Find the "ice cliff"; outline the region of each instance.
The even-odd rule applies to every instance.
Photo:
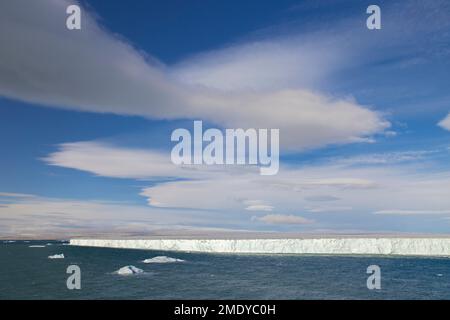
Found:
[[[77,239],[70,240],[70,245],[81,246],[137,249],[143,249],[167,251],[181,251],[223,253],[247,253],[270,254],[351,254],[380,255],[402,255],[425,256],[450,256],[450,238],[370,238],[333,238],[299,239],[234,239],[222,240],[210,239],[206,240],[184,239],[121,240]]]

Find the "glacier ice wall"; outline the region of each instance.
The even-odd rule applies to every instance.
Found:
[[[319,238],[315,239],[229,239],[225,240],[207,239],[162,239],[140,240],[72,239],[69,245],[82,246],[137,249],[145,249],[167,251],[180,251],[222,253],[246,253],[269,254],[351,254],[380,255],[402,255],[425,256],[450,256],[450,238]]]

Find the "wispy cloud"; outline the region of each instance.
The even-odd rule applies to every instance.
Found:
[[[217,213],[213,215],[198,211],[164,210],[130,203],[109,201],[79,200],[41,197],[35,196],[11,199],[0,207],[0,228],[2,232],[1,237],[15,237],[19,236],[34,237],[65,237],[69,234],[73,236],[93,236],[97,235],[136,236],[143,235],[148,236],[160,232],[164,234],[176,234],[177,230],[184,235],[197,231],[207,232],[212,230],[224,232],[238,229],[245,230],[246,221],[229,215],[221,215]]]
[[[410,63],[427,63],[423,57],[445,55],[445,51],[426,44],[448,38],[449,19],[442,0],[427,5],[414,1],[403,2],[404,10],[383,10],[384,30],[369,39],[366,28],[349,28],[346,21],[329,30],[285,36],[267,36],[203,52],[173,65],[167,65],[148,55],[143,54],[126,41],[107,31],[87,10],[83,9],[83,28],[81,32],[68,32],[65,28],[65,6],[78,2],[44,0],[37,2],[17,0],[0,2],[0,95],[36,104],[81,111],[139,116],[154,119],[203,119],[222,127],[280,128],[283,151],[296,151],[333,144],[372,142],[375,134],[395,135],[384,115],[371,106],[363,105],[353,98],[331,95],[320,84],[334,78],[336,70],[346,74],[347,67],[355,68],[395,58],[398,67]],[[95,141],[60,144],[58,149],[43,159],[49,165],[78,170],[105,177],[152,180],[153,184],[140,191],[149,207],[103,201],[81,201],[43,198],[5,192],[1,194],[0,217],[21,223],[0,226],[12,233],[104,228],[143,231],[158,227],[213,226],[253,227],[252,223],[263,223],[271,226],[325,224],[321,215],[314,215],[314,221],[308,218],[310,214],[336,212],[345,218],[345,228],[367,227],[361,218],[382,219],[400,215],[447,215],[449,207],[450,172],[443,170],[419,171],[418,162],[431,155],[426,151],[393,152],[350,157],[310,166],[283,166],[276,177],[260,177],[252,167],[233,168],[196,166],[177,167],[171,163],[169,153],[153,150],[122,147]],[[450,131],[450,115],[438,124]],[[332,205],[310,204],[330,201]],[[300,211],[305,218],[292,214]],[[252,222],[248,211],[256,216]],[[266,214],[270,212],[282,212],[286,214]],[[319,225],[326,230],[331,225]]]
[[[188,176],[192,170],[184,170],[179,166],[174,165],[170,160],[170,154],[151,150],[136,149],[117,147],[99,142],[78,142],[59,145],[59,150],[49,155],[42,160],[51,165],[75,169],[92,173],[99,176],[122,178],[128,178],[143,179],[180,176]]]
[[[450,131],[450,113],[448,116],[438,123],[439,126],[446,130]]]
[[[446,192],[450,187],[450,173],[444,170],[440,171],[428,172],[426,163],[434,164],[422,161],[432,153],[410,153],[386,157],[395,160],[391,166],[373,166],[370,161],[357,161],[360,165],[356,166],[330,162],[299,167],[281,166],[278,175],[271,177],[261,177],[253,167],[234,168],[229,166],[193,166],[178,167],[172,164],[169,155],[148,150],[124,148],[95,142],[82,142],[61,145],[59,150],[49,155],[44,161],[52,165],[90,172],[95,174],[114,178],[157,179],[153,185],[142,189],[141,195],[146,197],[149,205],[156,208],[209,210],[213,216],[215,212],[233,212],[238,213],[275,211],[292,212],[292,208],[308,213],[329,212],[339,212],[339,214],[367,214],[384,210],[383,204],[387,203],[403,208],[416,207],[425,208],[431,212],[450,206]],[[397,158],[415,158],[407,163],[407,167]],[[332,202],[333,205],[311,205],[315,202]]]
[[[314,222],[311,220],[304,218],[300,216],[293,215],[273,214],[269,214],[271,215],[267,215],[257,218],[257,220],[270,224],[294,225],[310,224]]]
[[[30,194],[17,193],[1,192],[0,193],[0,199],[1,197],[12,198],[27,198],[34,197],[34,195]]]
[[[176,165],[172,163],[170,156],[170,150],[165,152],[158,150],[122,147],[98,141],[84,141],[80,142],[66,143],[58,145],[58,150],[41,159],[43,161],[49,165],[74,169],[91,173],[98,176],[118,178],[128,178],[142,180],[160,179],[169,178],[177,178],[204,179],[212,176],[221,177],[224,173],[229,174],[233,172],[239,173],[244,170],[246,172],[258,172],[258,168],[254,166],[237,166],[232,168],[219,165]]]
[[[325,60],[332,64],[334,59],[339,56],[338,47],[316,41],[307,43],[274,40],[258,44],[243,44],[223,52],[211,52],[202,57],[182,63],[174,68],[144,57],[128,43],[105,31],[87,10],[83,11],[83,29],[79,32],[67,32],[64,26],[66,1],[44,1],[30,3],[22,0],[2,2],[0,9],[0,41],[2,48],[0,55],[0,95],[48,106],[94,112],[141,116],[156,119],[199,118],[224,127],[265,128],[278,128],[282,132],[281,139],[282,149],[296,150],[333,144],[361,142],[389,127],[389,123],[379,114],[349,98],[342,99],[306,89],[304,83],[325,69]],[[295,72],[294,66],[302,67],[304,72]],[[227,88],[224,83],[234,83],[233,88]],[[34,52],[17,56],[17,52]],[[280,60],[279,53],[289,58]],[[240,74],[241,80],[233,79]],[[261,70],[261,65],[268,69]]]
[[[264,212],[268,212],[273,211],[274,207],[271,205],[266,201],[261,200],[257,199],[245,199],[243,202],[244,205],[246,205],[245,210],[247,211]]]
[[[266,90],[296,88],[310,88],[329,74],[346,59],[346,51],[343,47],[339,47],[329,38],[324,35],[320,37],[304,36],[277,37],[270,39],[255,40],[243,43],[238,43],[221,49],[199,54],[175,65],[171,71],[172,76],[182,82],[214,89],[224,90],[228,92],[250,90]]]
[[[340,157],[329,159],[329,161],[335,164],[342,165],[350,166],[359,165],[395,165],[400,163],[415,162],[419,160],[426,159],[442,150],[412,150],[410,151],[405,151],[389,152],[370,154],[359,155],[346,157]]]
[[[313,213],[325,213],[344,212],[350,212],[352,211],[352,207],[344,206],[316,206],[312,207],[305,207],[306,211]]]
[[[386,215],[449,215],[450,213],[450,209],[448,210],[401,210],[395,209],[397,210],[384,210],[376,211],[375,214]]]

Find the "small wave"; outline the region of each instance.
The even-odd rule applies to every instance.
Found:
[[[174,258],[166,256],[158,256],[152,258],[146,259],[141,262],[146,263],[172,263],[181,262],[185,262],[185,260],[179,259]]]
[[[66,258],[64,256],[64,254],[54,254],[56,255],[51,255],[47,257],[50,259],[62,259]]]
[[[140,274],[144,272],[143,270],[131,265],[127,265],[129,266],[125,266],[116,271],[115,273],[119,275],[131,275]]]

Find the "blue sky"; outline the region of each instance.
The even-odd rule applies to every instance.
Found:
[[[132,234],[159,232],[227,231],[233,230],[333,233],[397,232],[446,233],[450,225],[449,170],[450,142],[450,94],[448,88],[450,81],[450,5],[445,1],[378,1],[382,14],[382,30],[367,30],[366,25],[368,1],[336,1],[321,4],[316,1],[231,2],[195,1],[113,1],[82,1],[82,30],[68,31],[65,26],[67,2],[44,1],[21,7],[21,1],[6,1],[0,5],[1,30],[0,75],[0,231],[6,237],[107,233]],[[194,119],[203,120],[208,127],[228,128],[279,127],[281,140],[281,168],[278,175],[265,179],[244,168],[198,168],[196,172],[176,168],[170,163],[171,133],[176,128],[191,128]]]

